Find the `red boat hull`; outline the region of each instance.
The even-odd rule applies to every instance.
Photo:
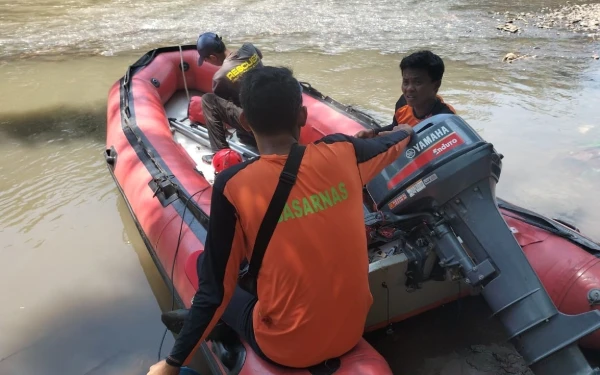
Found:
[[[108,94],[106,155],[109,168],[164,279],[174,286],[179,306],[189,307],[197,285],[195,259],[203,251],[210,208],[211,185],[195,169],[195,164],[183,148],[173,140],[164,106],[175,92],[184,88],[183,74],[180,68],[180,51],[172,48],[170,52],[157,53],[148,65],[130,70],[128,75],[113,85]],[[309,117],[300,139],[304,143],[311,142],[335,130],[332,126],[341,126],[351,133],[364,129],[362,125],[311,96],[304,95],[304,103],[308,107]],[[383,357],[363,339],[353,350],[340,358],[341,364],[336,374],[377,375],[393,374]],[[194,63],[198,58],[197,52],[186,47],[181,54],[189,66],[185,74],[185,80],[188,88],[210,93],[212,76],[216,70],[215,66],[206,63],[199,67]],[[246,358],[240,374],[310,374],[306,369],[285,369],[263,362],[246,346]],[[159,176],[166,177],[170,175],[174,176],[173,181],[191,198],[189,203],[179,199],[169,202],[167,196],[163,197],[164,205],[149,183]],[[226,373],[221,364],[215,361],[216,370]],[[192,205],[197,208],[196,215],[192,214]]]
[[[530,263],[559,311],[566,314],[575,315],[594,310],[598,310],[600,306],[592,306],[588,300],[588,292],[600,288],[600,259],[568,240],[524,222],[523,217],[505,210],[501,210],[508,225],[516,230],[515,236]],[[581,346],[594,349],[600,349],[600,330],[583,338],[578,342]]]
[[[185,83],[189,89],[210,92],[212,76],[217,68],[210,64],[196,65],[198,56],[193,46],[185,46],[181,54],[178,48],[165,48],[150,52],[131,67],[126,76],[113,85],[108,95],[106,153],[108,166],[164,279],[174,286],[179,306],[189,307],[197,285],[195,260],[203,250],[210,210],[211,185],[195,169],[195,163],[181,146],[174,141],[164,107],[175,92],[185,88],[180,62],[181,57],[189,66],[185,71]],[[588,303],[587,294],[590,289],[600,288],[600,260],[571,242],[544,230],[525,223],[514,214],[503,210],[507,223],[517,229],[516,237],[554,302],[562,313],[573,314],[599,308]],[[303,128],[300,142],[305,143],[314,141],[327,134],[336,133],[354,134],[364,128],[349,108],[347,113],[331,106],[322,98],[317,98],[304,93],[304,103],[308,108],[307,125]],[[392,374],[385,360],[363,339],[355,349],[341,358],[341,368],[335,374]],[[254,355],[247,347],[247,355],[241,374],[308,374],[307,370],[289,370],[269,365]],[[167,193],[150,182],[173,181],[187,199],[170,200]],[[581,344],[593,348],[600,348],[600,332],[582,339]],[[392,320],[398,321],[423,312],[422,310]],[[427,308],[431,309],[451,300],[444,300]]]

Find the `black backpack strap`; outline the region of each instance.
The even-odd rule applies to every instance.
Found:
[[[296,181],[297,175],[306,147],[294,143],[279,178],[279,182],[272,197],[260,227],[258,231],[247,273],[243,275],[240,285],[248,291],[254,294],[256,293],[256,280],[265,252],[276,227],[290,193]],[[248,281],[253,285],[247,285]]]

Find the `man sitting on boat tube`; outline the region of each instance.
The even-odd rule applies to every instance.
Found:
[[[396,104],[393,119],[390,125],[376,129],[362,130],[354,136],[361,138],[374,138],[378,133],[391,130],[399,124],[406,124],[412,127],[432,116],[440,114],[456,114],[455,110],[451,105],[444,103],[443,99],[438,94],[445,68],[443,61],[439,56],[427,50],[423,50],[411,54],[403,58],[400,64],[402,75],[402,94]]]
[[[241,124],[255,135],[260,156],[227,168],[216,177],[211,197],[210,220],[204,250],[197,264],[199,283],[190,311],[168,357],[150,368],[148,375],[170,375],[179,373],[179,367],[189,362],[195,349],[207,336],[220,319],[234,330],[264,360],[292,368],[306,368],[343,355],[357,345],[362,337],[367,316],[373,301],[369,285],[367,243],[364,228],[362,187],[403,153],[413,134],[412,127],[405,125],[373,139],[362,139],[342,134],[329,135],[316,142],[306,145],[297,176],[265,253],[258,277],[257,298],[237,285],[240,264],[245,259],[249,259],[260,227],[289,154],[296,146],[307,117],[307,108],[303,106],[301,87],[289,69],[265,66],[248,72],[241,82],[240,98],[242,106]]]
[[[253,69],[262,66],[262,52],[251,43],[245,43],[236,51],[229,51],[220,37],[211,31],[200,35],[197,41],[197,49],[199,53],[198,65],[201,66],[205,61],[221,67],[214,75],[212,87],[213,93],[207,93],[202,96],[202,109],[205,119],[211,147],[213,154],[203,156],[201,160],[210,165],[215,152],[229,147],[226,139],[227,133],[224,122],[237,131],[238,136],[242,142],[256,146],[256,142],[252,134],[243,128],[240,123],[239,116],[242,111],[239,101],[239,83],[244,74]]]

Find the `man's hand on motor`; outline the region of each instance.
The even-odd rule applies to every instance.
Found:
[[[372,138],[376,136],[374,130],[372,129],[364,129],[366,130],[362,130],[355,134],[354,137],[359,138],[365,139]]]
[[[402,130],[406,131],[411,138],[414,134],[414,129],[409,125],[405,124],[401,124],[396,126],[390,131],[381,132],[380,131],[379,136],[384,136],[393,132],[399,131]]]
[[[180,368],[172,366],[168,364],[167,364],[165,360],[163,360],[159,362],[150,367],[149,371],[146,375],[179,375],[180,371]]]

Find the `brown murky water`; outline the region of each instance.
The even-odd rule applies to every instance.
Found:
[[[600,239],[600,205],[596,198],[600,176],[600,157],[585,148],[600,146],[600,62],[589,58],[600,50],[600,43],[591,38],[562,31],[528,29],[517,36],[495,30],[495,11],[535,11],[558,2],[497,2],[466,0],[440,2],[386,1],[273,2],[247,0],[203,2],[173,1],[144,2],[132,0],[24,1],[0,2],[0,375],[143,374],[156,357],[163,329],[158,316],[171,300],[103,163],[106,94],[109,88],[142,53],[157,46],[194,42],[200,27],[220,31],[234,46],[248,39],[263,48],[267,63],[294,67],[296,75],[337,100],[362,108],[387,123],[400,90],[398,64],[403,55],[420,47],[430,48],[445,58],[446,71],[441,94],[506,157],[497,195],[548,215],[566,217],[595,239]],[[447,355],[455,348],[501,340],[481,303],[465,301],[462,306],[452,305],[397,327],[394,336],[374,335],[374,342],[400,374],[435,374],[434,362],[423,359]],[[533,53],[538,57],[505,65],[500,59],[508,52]],[[173,341],[168,334],[163,351],[168,351]]]

